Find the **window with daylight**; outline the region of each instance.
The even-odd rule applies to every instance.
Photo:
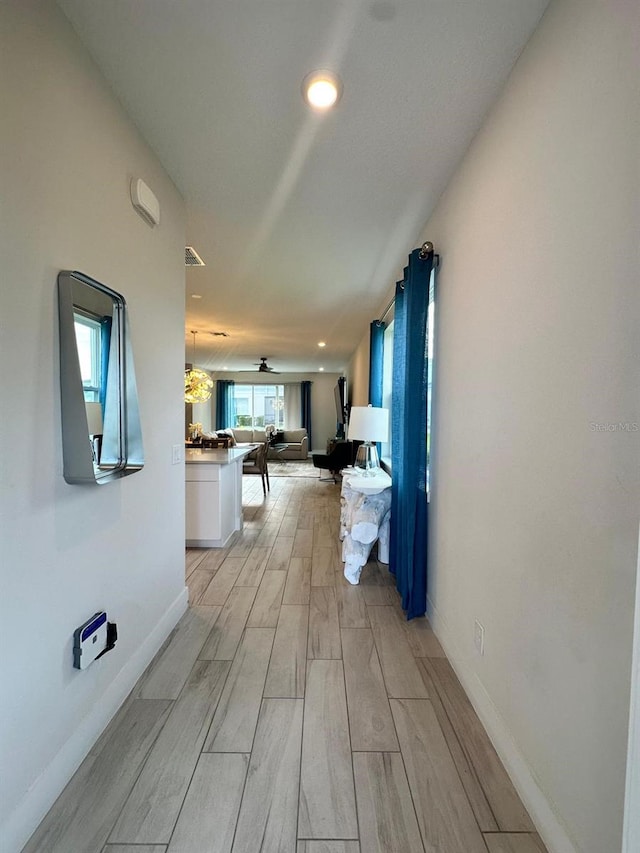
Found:
[[[85,401],[90,402],[98,402],[100,397],[101,357],[101,325],[99,321],[88,315],[74,312],[74,326]]]
[[[277,431],[284,430],[284,385],[248,384],[234,384],[232,388],[235,415],[233,427],[242,427],[264,428],[269,425],[274,425]]]

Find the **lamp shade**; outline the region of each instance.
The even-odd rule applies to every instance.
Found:
[[[351,407],[348,429],[348,439],[353,440],[358,440],[372,442],[387,442],[388,435],[389,409],[374,407],[355,407]]]

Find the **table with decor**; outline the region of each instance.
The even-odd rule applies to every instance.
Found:
[[[364,475],[359,468],[345,468],[342,472],[340,536],[342,543],[342,560],[345,564],[344,576],[352,584],[358,584],[362,570],[367,562],[374,543],[378,540],[378,560],[383,563],[389,563],[389,532],[391,497],[391,477],[381,469],[377,469],[375,474]]]

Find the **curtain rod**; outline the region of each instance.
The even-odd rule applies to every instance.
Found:
[[[432,253],[434,248],[432,243],[430,241],[426,241],[422,246],[420,250],[419,257],[422,260],[426,259],[429,253]],[[379,326],[383,321],[395,303],[395,295],[394,295],[382,313],[382,315],[375,321]],[[438,254],[434,254],[434,266],[436,269],[439,265],[440,256]],[[404,289],[404,284],[401,284],[401,289]]]

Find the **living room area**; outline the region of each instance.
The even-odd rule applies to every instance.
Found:
[[[207,401],[185,405],[185,433],[189,446],[208,446],[212,438],[224,440],[224,446],[269,442],[267,457],[270,476],[319,476],[312,459],[314,454],[326,454],[332,441],[343,435],[336,403],[336,388],[340,380],[345,381],[341,374],[332,372],[302,373],[284,373],[276,378],[256,373],[212,373],[211,397]]]

